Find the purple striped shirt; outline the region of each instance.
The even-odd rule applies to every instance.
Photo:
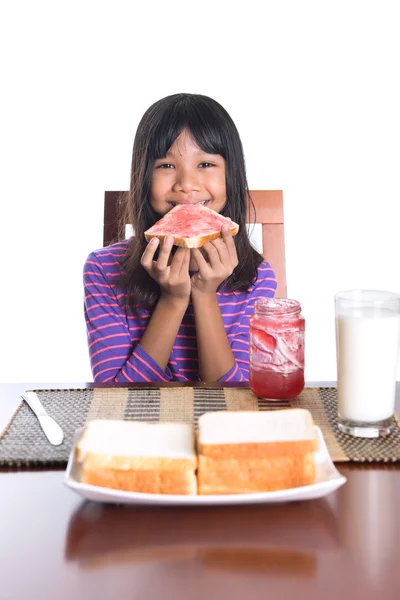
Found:
[[[83,275],[85,295],[84,307],[88,338],[89,352],[94,381],[105,382],[200,381],[193,304],[190,302],[182,321],[165,371],[141,348],[140,342],[152,313],[141,306],[140,316],[133,315],[125,305],[127,295],[115,284],[121,274],[122,266],[128,244],[128,240],[92,252],[85,262]],[[258,269],[258,277],[256,283],[246,292],[232,292],[223,287],[217,294],[218,301],[227,336],[235,359],[234,367],[219,380],[225,382],[249,381],[249,317],[253,312],[255,299],[262,297],[273,297],[277,286],[275,275],[268,262],[262,262]]]

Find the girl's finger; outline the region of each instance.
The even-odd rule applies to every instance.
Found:
[[[172,261],[170,265],[170,270],[171,276],[173,275],[177,275],[181,272],[182,266],[186,259],[186,254],[190,255],[190,251],[186,248],[181,247],[179,248],[178,248],[173,257]]]
[[[206,249],[208,255],[209,261],[211,268],[216,269],[220,268],[222,264],[223,266],[230,262],[229,254],[225,244],[221,238],[209,242],[202,247]]]
[[[209,271],[210,267],[210,266],[203,255],[199,248],[193,248],[191,251],[194,258],[198,266],[199,272],[200,274],[204,275]]]
[[[224,242],[229,253],[230,258],[233,266],[236,266],[238,263],[236,247],[232,236],[229,228],[227,225],[223,225],[221,230],[222,234],[222,238]]]
[[[147,270],[149,270],[152,268],[154,256],[157,248],[159,245],[159,238],[152,238],[148,244],[142,256],[141,261],[142,266]]]
[[[190,255],[193,259],[193,269],[191,270],[195,271],[199,269],[199,267],[193,251],[195,249],[191,249],[190,251]]]
[[[168,265],[171,252],[173,245],[174,239],[172,236],[168,236],[163,240],[159,254],[158,259],[155,265],[156,271],[163,271]]]
[[[181,264],[180,275],[188,274],[189,273],[190,255],[190,249],[188,248],[182,248],[183,252],[183,259]]]

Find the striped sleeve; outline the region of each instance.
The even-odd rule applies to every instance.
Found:
[[[268,263],[263,262],[258,271],[258,279],[248,296],[248,300],[236,333],[230,341],[231,348],[235,359],[234,366],[218,381],[225,382],[249,382],[249,323],[250,317],[254,312],[254,307],[255,301],[259,298],[274,297],[277,286],[277,282],[274,272]]]
[[[164,372],[155,361],[141,348],[139,343],[133,344],[128,325],[127,317],[123,309],[123,294],[118,294],[113,286],[108,281],[103,267],[95,253],[91,253],[85,263],[83,276],[85,297],[84,302],[84,307],[90,359],[94,381],[103,382],[138,382],[169,381],[174,379],[168,367]],[[130,322],[131,329],[142,331],[140,319],[135,317],[134,322]]]

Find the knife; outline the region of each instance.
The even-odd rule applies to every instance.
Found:
[[[24,392],[21,397],[30,407],[37,417],[44,433],[51,444],[57,446],[63,442],[64,436],[63,432],[61,428],[52,417],[50,417],[44,408],[35,392]]]

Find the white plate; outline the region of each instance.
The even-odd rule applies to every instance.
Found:
[[[339,473],[332,461],[327,448],[320,428],[316,426],[315,428],[318,439],[318,450],[315,454],[316,468],[316,482],[311,485],[277,491],[254,493],[222,495],[199,495],[195,496],[183,495],[148,494],[122,491],[85,484],[80,482],[80,465],[74,460],[75,452],[75,445],[84,429],[77,429],[74,446],[71,452],[64,479],[64,483],[70,488],[85,498],[90,500],[102,502],[144,505],[197,505],[201,506],[208,505],[231,505],[269,503],[279,503],[293,501],[316,499],[327,495],[341,486],[346,482],[346,478]]]

